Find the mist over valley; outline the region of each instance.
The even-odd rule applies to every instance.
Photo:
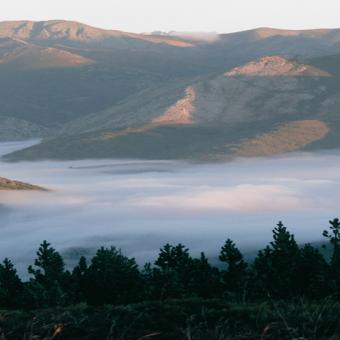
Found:
[[[185,243],[196,256],[203,250],[213,261],[218,255],[216,251],[228,237],[232,238],[245,253],[252,253],[270,240],[270,232],[281,218],[301,242],[318,242],[322,240],[321,231],[326,225],[329,218],[336,216],[339,210],[337,197],[340,184],[340,152],[293,154],[277,158],[240,159],[224,163],[193,163],[181,161],[105,160],[49,161],[13,163],[0,162],[2,176],[48,188],[48,192],[30,191],[0,191],[2,234],[0,245],[0,257],[8,256],[14,261],[23,275],[28,264],[32,262],[36,246],[45,239],[65,255],[70,266],[81,255],[90,256],[102,245],[120,247],[124,253],[137,259],[141,265],[146,261],[154,261],[160,247],[168,242],[172,244]],[[28,144],[23,143],[0,143],[1,154]]]

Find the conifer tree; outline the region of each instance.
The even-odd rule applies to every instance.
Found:
[[[158,288],[158,295],[160,299],[169,298],[181,298],[189,295],[189,288],[193,266],[193,262],[188,249],[184,245],[180,244],[173,246],[167,243],[160,251],[158,258],[155,262],[156,267],[153,271],[154,281],[157,282]]]
[[[216,297],[220,296],[222,289],[222,285],[220,271],[215,267],[211,266],[207,258],[203,252],[202,252],[199,259],[193,259],[193,265],[191,275],[191,280],[189,290],[192,291],[195,296],[205,298],[209,298]]]
[[[300,252],[300,256],[297,273],[298,293],[300,296],[304,296],[310,299],[317,299],[325,297],[329,294],[328,269],[328,265],[325,259],[318,249],[314,247],[310,244],[306,244],[301,248]]]
[[[328,238],[333,247],[333,251],[331,259],[331,265],[335,267],[339,267],[340,263],[340,222],[338,218],[329,221],[330,225],[330,232],[326,230],[324,230],[323,235],[324,237]]]
[[[12,263],[9,259],[5,258],[2,264],[0,264],[0,308],[16,308],[20,306],[22,297],[23,289],[23,285],[20,279],[17,274],[17,272]]]
[[[156,260],[155,264],[164,270],[169,269],[175,269],[175,268],[179,269],[184,266],[185,266],[189,263],[191,259],[189,253],[189,249],[181,244],[176,245],[178,246],[173,246],[167,243],[160,251],[158,259]]]
[[[246,284],[247,270],[248,265],[244,260],[242,254],[231,239],[227,239],[221,250],[219,257],[219,261],[226,263],[227,267],[223,273],[224,285],[228,291],[238,293],[239,295],[241,292],[243,297],[245,293]]]
[[[64,262],[60,254],[45,240],[40,246],[37,252],[37,257],[34,263],[35,268],[29,265],[28,272],[33,275],[35,280],[43,285],[47,285],[55,281],[61,281],[64,273]]]
[[[334,282],[336,287],[337,293],[340,297],[340,220],[337,218],[329,221],[330,225],[330,231],[324,230],[323,235],[325,237],[329,240],[333,248],[330,265],[330,271],[331,277]]]
[[[85,301],[84,291],[85,287],[85,281],[88,267],[86,258],[83,256],[81,256],[78,263],[74,268],[69,278],[69,287],[68,291],[70,299],[76,303],[80,302]]]
[[[141,295],[141,276],[134,258],[129,258],[123,255],[120,250],[116,249],[115,247],[107,248],[101,247],[93,258],[90,265],[85,273],[84,282],[84,292],[87,302],[94,305],[109,304],[119,304],[137,301]],[[84,269],[84,260],[82,264]]]
[[[297,274],[300,255],[300,251],[294,237],[280,221],[274,229],[273,232],[273,241],[263,250],[258,253],[253,265],[254,274],[258,285],[258,289],[263,293],[282,298],[292,297],[296,294],[298,287]]]
[[[66,302],[65,281],[64,261],[62,257],[47,241],[43,241],[37,252],[37,257],[34,262],[34,266],[29,266],[28,271],[33,277],[28,288],[29,294],[31,294],[31,298],[37,306],[54,305],[61,305]]]

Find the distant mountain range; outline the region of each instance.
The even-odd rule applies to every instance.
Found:
[[[340,105],[340,29],[329,29],[298,31],[264,28],[229,34],[170,33],[138,34],[99,29],[75,22],[61,21],[33,22],[0,22],[0,121],[0,140],[7,140],[43,137],[41,144],[5,156],[9,160],[31,159],[130,158],[165,159],[224,159],[236,156],[265,156],[292,151],[336,148],[340,146],[339,129]]]

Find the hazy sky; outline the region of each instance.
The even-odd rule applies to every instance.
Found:
[[[57,0],[1,0],[1,5],[0,21],[25,19],[36,20],[59,19],[74,20],[105,28],[111,28],[137,32],[144,32],[156,30],[207,31],[228,32],[242,30],[250,28],[267,26],[272,27],[301,29],[305,28],[340,27],[340,0],[201,0]]]

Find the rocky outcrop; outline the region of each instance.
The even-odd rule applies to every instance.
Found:
[[[0,178],[0,190],[28,190],[39,191],[43,191],[47,190],[43,188],[38,186],[33,185],[18,181],[11,180],[1,177]]]
[[[240,76],[303,76],[326,77],[332,76],[327,72],[319,69],[312,66],[290,61],[284,57],[278,56],[268,56],[249,63],[243,66],[237,67],[225,73],[225,77]]]
[[[194,88],[190,86],[186,89],[185,93],[186,93],[185,97],[179,100],[172,106],[162,115],[153,119],[151,123],[158,125],[166,125],[175,124],[179,125],[184,124],[189,124],[193,123],[193,119],[192,115],[195,110],[194,101],[195,103],[196,95]]]

